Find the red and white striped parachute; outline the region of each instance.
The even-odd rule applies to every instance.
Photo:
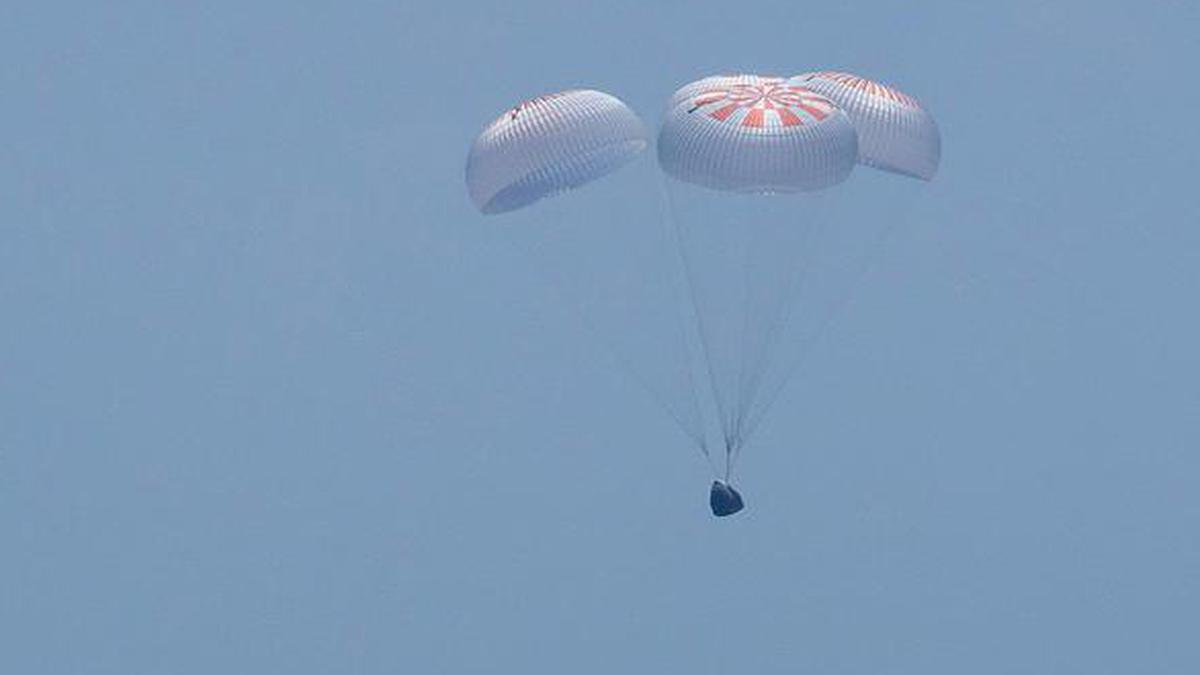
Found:
[[[672,97],[658,140],[658,161],[665,172],[679,180],[721,190],[760,193],[811,191],[835,185],[848,177],[857,157],[857,139],[851,120],[828,98],[808,88],[778,78],[753,75],[728,75],[704,78],[678,89]]]

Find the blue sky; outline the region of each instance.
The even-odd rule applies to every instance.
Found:
[[[30,4],[0,13],[0,308],[0,670],[17,673],[470,672],[1194,673],[1200,666],[1194,626],[1200,623],[1200,357],[1197,127],[1187,117],[1200,103],[1187,68],[1200,60],[1195,3],[647,3],[596,3],[253,3]],[[789,72],[835,66],[899,83],[935,111],[945,143],[940,175],[925,187],[860,172],[865,213],[885,217],[903,202],[906,224],[764,424],[739,473],[750,508],[739,518],[716,522],[704,506],[708,474],[674,426],[465,196],[461,170],[470,139],[499,112],[530,95],[581,85],[616,93],[653,123],[673,88],[713,71]]]

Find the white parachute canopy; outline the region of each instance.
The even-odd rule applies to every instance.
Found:
[[[815,71],[792,77],[787,82],[819,92],[845,111],[857,130],[859,161],[865,165],[930,181],[938,169],[941,142],[938,128],[933,118],[915,98],[899,90],[850,73],[835,71]]]
[[[754,75],[730,75],[704,78],[680,88],[672,97],[658,140],[658,158],[663,171],[679,180],[720,190],[757,193],[812,191],[825,188],[845,180],[856,162],[857,138],[851,121],[831,100],[809,89],[779,78]]]
[[[544,95],[519,104],[499,117],[482,131],[472,144],[466,166],[466,183],[472,201],[483,213],[492,214],[518,209],[542,199],[600,178],[629,162],[648,146],[647,134],[639,118],[619,99],[599,91],[580,89]]]

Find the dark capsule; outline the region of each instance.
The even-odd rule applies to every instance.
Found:
[[[740,494],[731,486],[721,481],[714,481],[710,491],[710,506],[714,515],[718,517],[725,517],[741,511],[744,507],[744,503]]]

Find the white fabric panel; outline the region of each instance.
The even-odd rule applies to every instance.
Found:
[[[826,96],[844,110],[858,130],[859,161],[865,165],[930,181],[937,170],[940,159],[940,134],[935,121],[916,99],[898,90],[849,73],[834,71],[818,71],[790,78],[789,82],[808,87]]]
[[[752,75],[714,76],[685,85],[673,95],[658,140],[658,158],[663,171],[680,180],[720,190],[761,193],[814,191],[842,182],[853,168],[857,154],[857,138],[850,119],[827,98],[781,78]]]
[[[579,186],[612,172],[631,160],[648,145],[648,138],[642,121],[622,102],[613,96],[595,90],[570,90],[543,96],[524,102],[503,114],[482,131],[471,147],[466,166],[466,182],[472,201],[482,212],[490,214],[518,209],[545,197]]]

